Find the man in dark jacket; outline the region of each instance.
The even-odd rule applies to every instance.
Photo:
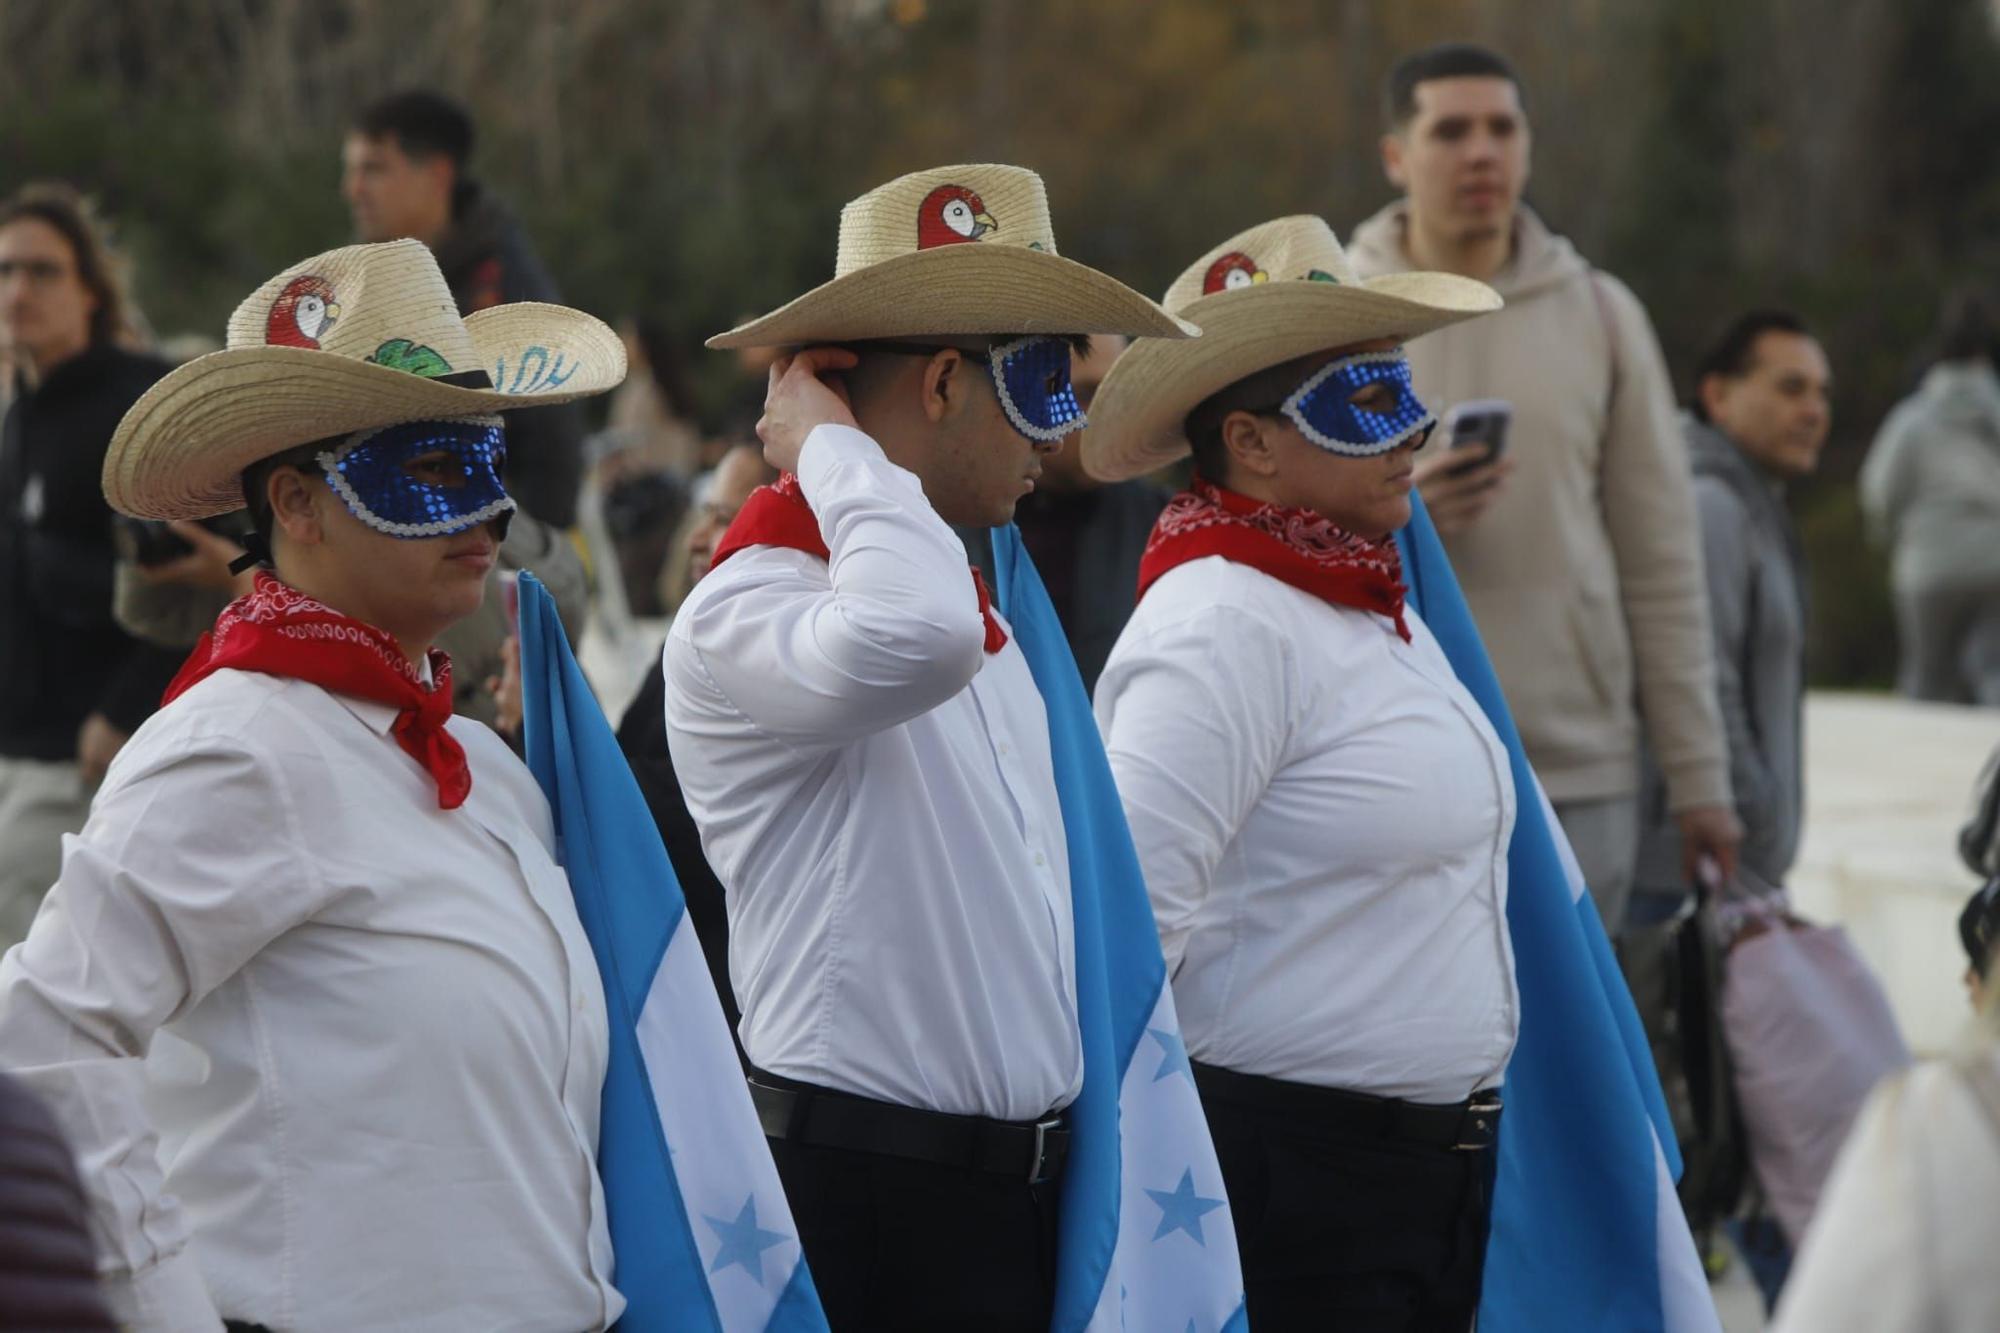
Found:
[[[503,303],[530,301],[561,303],[557,288],[509,208],[467,173],[475,129],[465,109],[434,92],[415,90],[390,95],[363,108],[344,140],[342,187],[359,239],[368,243],[413,237],[430,246],[464,316]],[[576,404],[507,413],[508,490],[530,514],[561,529],[574,526],[582,473],[583,415]],[[502,389],[516,392],[563,373],[560,367],[524,361],[521,365],[488,368]]]
[[[79,197],[62,186],[29,186],[0,206],[0,346],[12,363],[3,378],[12,397],[0,426],[0,949],[21,938],[59,868],[61,835],[82,828],[92,791],[123,742],[156,707],[180,657],[145,645],[122,631],[113,620],[114,519],[102,495],[100,473],[109,438],[122,415],[167,368],[164,362],[118,347],[126,315],[112,260]]]
[[[729,975],[727,921],[723,887],[705,858],[698,829],[688,809],[667,744],[664,715],[665,680],[662,662],[658,660],[619,724],[617,736],[657,824],[681,886],[689,913],[734,1037],[740,1014]],[[691,580],[697,581],[708,571],[716,545],[754,489],[777,478],[756,444],[732,447],[705,480],[706,487],[685,536]]]
[[[1735,319],[1697,367],[1695,394],[1684,428],[1692,461],[1712,624],[1718,700],[1727,740],[1736,813],[1745,830],[1738,862],[1747,875],[1773,886],[1782,885],[1798,848],[1802,806],[1801,727],[1805,672],[1805,583],[1798,535],[1785,506],[1784,486],[1815,471],[1830,425],[1830,372],[1824,351],[1795,315],[1758,310]],[[1665,812],[1665,799],[1657,781],[1648,783],[1649,832],[1640,870],[1641,890],[1679,898],[1683,893],[1677,833]]]

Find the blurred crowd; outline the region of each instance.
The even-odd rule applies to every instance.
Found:
[[[1688,1084],[1670,1035],[1681,1004],[1642,985],[1706,892],[1781,891],[1800,845],[1808,602],[1788,487],[1814,473],[1831,424],[1832,366],[1813,327],[1747,291],[1677,389],[1640,302],[1525,205],[1531,126],[1526,95],[1507,66],[1462,56],[1420,99],[1410,84],[1383,140],[1383,168],[1402,196],[1348,237],[1348,256],[1364,277],[1421,268],[1479,279],[1507,300],[1499,314],[1418,338],[1409,348],[1417,389],[1443,420],[1417,460],[1415,482],[1453,560],[1535,769],[1628,965],[1671,1092]],[[105,771],[225,604],[248,589],[238,518],[160,523],[113,515],[98,482],[107,442],[122,414],[173,364],[221,345],[206,334],[158,339],[125,294],[119,254],[86,198],[58,182],[21,185],[0,206],[0,950],[24,936]],[[447,634],[459,710],[508,732],[519,727],[506,582],[527,570],[551,590],[658,819],[726,1006],[731,1005],[721,893],[679,792],[661,718],[661,639],[751,491],[774,478],[755,435],[773,352],[734,351],[740,385],[722,430],[703,430],[690,410],[684,369],[694,355],[641,317],[622,326],[631,373],[595,425],[576,403],[507,414],[507,489],[520,502],[481,612]],[[1939,293],[1939,356],[1879,426],[1859,494],[1894,591],[1903,695],[2000,708],[2000,323],[1982,291]],[[464,315],[505,303],[560,300],[557,282],[506,205],[473,174],[475,126],[449,99],[411,90],[362,108],[339,146],[340,186],[359,241],[415,238],[431,248]],[[1140,553],[1185,470],[1109,484],[1092,477],[1074,445],[1052,455],[1016,517],[1090,689],[1137,602]],[[1717,1254],[1727,1226],[1775,1303],[1799,1236],[1775,1224],[1752,1182],[1688,1207]],[[1124,341],[1100,337],[1074,359],[1072,380],[1085,410]],[[340,312],[309,291],[286,314],[302,346]],[[1966,938],[1976,976],[1991,928],[1973,913]],[[992,572],[986,533],[964,529],[969,556]],[[1705,1131],[1687,1123],[1691,1164]]]

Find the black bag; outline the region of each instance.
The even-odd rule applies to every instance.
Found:
[[[1699,1239],[1739,1211],[1750,1177],[1746,1138],[1740,1118],[1721,1021],[1720,995],[1723,952],[1712,910],[1702,895],[1692,895],[1677,914],[1655,925],[1627,929],[1616,942],[1617,954],[1651,1047],[1684,1164],[1678,1192],[1690,1226]]]

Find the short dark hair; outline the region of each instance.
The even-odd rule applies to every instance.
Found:
[[[447,157],[461,174],[471,156],[475,135],[474,123],[466,110],[458,103],[432,90],[416,89],[392,93],[365,106],[353,122],[352,130],[371,140],[393,137],[403,154],[413,158]]]
[[[1948,292],[1942,306],[1938,331],[1939,360],[1950,361],[1995,359],[1997,329],[1992,305],[1984,291],[1973,285],[1958,285]]]
[[[1707,422],[1709,418],[1702,397],[1702,387],[1710,377],[1741,378],[1753,368],[1758,340],[1768,333],[1782,333],[1810,337],[1811,331],[1799,316],[1788,310],[1764,307],[1741,314],[1730,321],[1695,364],[1689,410],[1699,420]]]
[[[261,547],[250,547],[263,561],[269,561],[274,553],[275,517],[268,498],[268,479],[279,467],[291,467],[307,473],[318,475],[317,454],[323,450],[333,448],[348,437],[344,435],[289,447],[255,462],[242,472],[240,481],[252,530],[261,543]]]
[[[1453,42],[1435,45],[1404,56],[1393,65],[1383,84],[1383,108],[1387,125],[1393,130],[1401,130],[1416,114],[1416,89],[1422,82],[1459,77],[1497,77],[1513,83],[1524,110],[1527,98],[1520,78],[1508,59],[1491,49],[1474,44]]]
[[[92,345],[113,343],[126,329],[128,311],[122,266],[89,202],[76,189],[62,182],[37,182],[26,184],[0,204],[0,227],[24,219],[36,219],[60,233],[69,245],[79,278],[97,302],[90,319],[89,334]]]
[[[1222,433],[1223,422],[1232,412],[1245,411],[1260,415],[1270,415],[1307,378],[1317,353],[1289,360],[1245,376],[1204,399],[1189,412],[1184,425],[1196,473],[1219,486],[1226,481],[1230,457]]]

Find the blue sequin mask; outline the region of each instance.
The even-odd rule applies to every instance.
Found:
[[[1383,454],[1413,441],[1420,444],[1435,422],[1435,416],[1415,397],[1409,363],[1401,350],[1358,354],[1338,359],[1321,367],[1284,401],[1280,409],[1308,439],[1323,449],[1348,456],[1363,457]],[[1385,409],[1375,411],[1352,402],[1357,392],[1374,385],[1387,386],[1394,395]]]
[[[1086,425],[1085,415],[1071,384],[1071,348],[1066,338],[1036,334],[991,347],[988,356],[996,391],[1010,423],[1020,434],[1039,443],[1054,442]]]
[[[334,449],[316,455],[327,482],[355,516],[372,528],[398,538],[420,539],[452,535],[498,519],[502,529],[516,506],[500,482],[505,456],[504,429],[499,417],[407,422],[358,433]]]

